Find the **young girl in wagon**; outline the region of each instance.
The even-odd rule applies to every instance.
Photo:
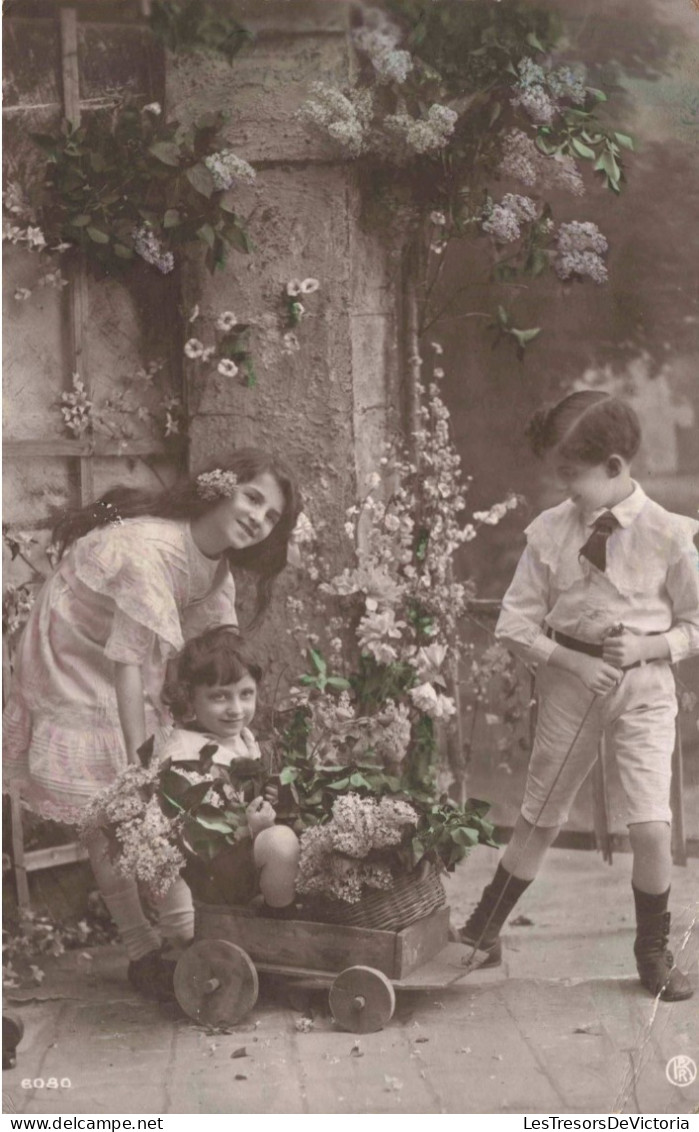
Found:
[[[187,643],[177,665],[177,679],[166,687],[162,696],[170,706],[176,726],[160,752],[161,764],[222,780],[241,795],[247,783],[265,777],[261,752],[249,726],[255,714],[262,669],[251,656],[236,627],[226,625],[210,630]],[[268,911],[286,908],[293,903],[300,848],[298,838],[288,826],[275,824],[277,789],[269,788],[249,800],[243,836],[233,846],[218,853],[208,865],[198,858],[190,858],[182,874],[208,902],[248,903],[260,892]]]
[[[235,450],[227,462],[158,495],[114,488],[95,504],[66,516],[53,531],[63,557],[39,594],[19,643],[10,697],[4,714],[3,755],[5,782],[18,781],[26,806],[43,816],[76,825],[86,803],[137,758],[137,750],[151,733],[160,741],[170,728],[161,697],[167,662],[181,651],[185,640],[216,624],[237,622],[232,568],[244,568],[257,577],[257,617],[269,602],[273,581],[286,564],[288,545],[300,509],[293,477],[280,461],[252,448]],[[109,858],[104,837],[97,834],[87,844],[94,875],[128,953],[130,982],[145,993],[169,992],[173,968],[162,957],[161,941],[191,934],[191,900],[185,884],[176,885],[162,903],[158,935],[143,911],[136,883],[117,873]]]
[[[600,736],[606,732],[626,796],[626,817],[633,856],[632,886],[637,926],[634,950],[638,974],[644,987],[668,1002],[688,998],[693,993],[688,977],[675,967],[669,950],[671,855],[669,794],[677,701],[671,665],[699,651],[699,565],[693,541],[699,522],[670,512],[648,498],[629,472],[641,440],[639,421],[628,404],[603,392],[587,390],[573,393],[551,408],[537,413],[527,429],[535,454],[547,457],[570,498],[540,515],[527,527],[527,544],[503,603],[495,635],[527,662],[537,665],[538,722],[521,813],[498,870],[459,935],[462,941],[489,954],[484,966],[500,963],[500,931],[515,904],[536,875],[596,757]]]

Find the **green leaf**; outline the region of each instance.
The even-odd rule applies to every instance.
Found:
[[[413,837],[411,843],[411,847],[413,859],[413,864],[417,864],[421,860],[425,853],[425,846],[422,840],[418,837]]]
[[[197,230],[197,235],[208,247],[213,248],[215,243],[216,237],[213,227],[210,224],[206,223]]]
[[[100,230],[95,228],[92,226],[87,226],[86,229],[87,234],[92,241],[98,244],[108,244],[110,241],[109,235]]]
[[[222,816],[220,812],[216,807],[208,805],[203,805],[192,815],[192,819],[203,829],[208,831],[226,834],[231,832],[231,823]]]
[[[154,736],[150,736],[146,741],[137,748],[137,754],[142,767],[148,768],[151,763],[153,757],[155,738]]]
[[[605,102],[609,99],[605,92],[597,88],[586,87],[586,91],[597,101],[601,102]]]
[[[181,216],[179,210],[174,208],[166,210],[163,219],[163,228],[168,229],[176,227],[181,224]]]
[[[211,782],[205,781],[190,785],[189,789],[181,796],[181,801],[184,808],[190,810],[201,803],[211,787]]]
[[[174,142],[161,141],[155,143],[149,147],[149,152],[160,162],[169,166],[176,167],[180,165],[180,147]]]
[[[371,784],[361,773],[353,773],[350,777],[349,782],[351,786],[358,787],[365,787],[371,789]]]
[[[479,840],[478,830],[468,827],[460,826],[450,831],[450,835],[453,842],[464,847],[470,847],[477,844]]]
[[[575,137],[571,138],[571,145],[577,154],[587,159],[594,160],[596,155],[594,150]]]
[[[346,790],[346,789],[350,783],[350,777],[346,777],[335,782],[328,784],[328,789],[335,790]]]
[[[351,682],[341,677],[331,676],[326,681],[326,685],[334,688],[338,690],[349,690],[351,687]]]
[[[292,783],[299,777],[299,772],[297,768],[291,767],[285,767],[280,771],[279,780],[282,785],[287,785]]]
[[[309,654],[314,665],[318,673],[322,675],[325,675],[327,671],[327,664],[321,654],[312,648],[309,648]]]
[[[71,226],[76,228],[85,227],[92,223],[92,216],[88,214],[77,214],[69,219],[69,223]]]
[[[621,176],[621,170],[613,154],[608,150],[600,154],[593,168],[598,171],[602,171],[606,174],[610,187],[619,193],[619,184]]]
[[[246,231],[236,224],[227,228],[226,233],[227,238],[233,247],[237,250],[245,254],[249,254],[253,249],[253,245]]]
[[[634,142],[632,137],[628,135],[615,131],[614,136],[618,143],[623,147],[630,150],[635,150]]]
[[[534,328],[523,330],[512,328],[509,332],[517,341],[520,347],[524,348],[527,344],[535,339],[541,332],[541,328]]]
[[[187,169],[185,175],[191,186],[199,193],[208,199],[212,196],[215,187],[212,175],[206,166],[201,162]]]
[[[528,45],[541,53],[545,53],[546,50],[535,33],[530,31],[525,37]]]

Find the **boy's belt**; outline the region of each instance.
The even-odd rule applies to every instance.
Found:
[[[598,658],[603,658],[603,645],[579,640],[559,631],[553,629],[547,625],[546,628],[546,636],[562,646],[581,653]],[[634,668],[642,666],[650,662],[642,661],[638,661],[624,669],[625,671]],[[652,632],[644,635],[659,635],[659,632]]]

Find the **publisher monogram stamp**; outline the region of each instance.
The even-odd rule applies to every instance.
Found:
[[[666,1066],[666,1076],[669,1082],[678,1087],[685,1087],[690,1085],[696,1080],[697,1074],[697,1068],[696,1064],[692,1058],[686,1055],[677,1055],[669,1060]]]

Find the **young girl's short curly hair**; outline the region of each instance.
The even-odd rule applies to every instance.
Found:
[[[525,434],[535,455],[542,457],[554,450],[568,460],[591,465],[604,463],[609,457],[616,454],[630,461],[637,453],[641,439],[640,422],[634,410],[624,401],[604,391],[582,390],[570,394],[555,404],[535,411],[526,428]]]
[[[233,684],[249,674],[258,686],[262,679],[262,669],[249,653],[244,640],[235,626],[223,625],[210,630],[187,642],[177,664],[177,679],[164,687],[162,699],[169,706],[176,721],[183,722],[191,711],[192,695],[195,687]]]

